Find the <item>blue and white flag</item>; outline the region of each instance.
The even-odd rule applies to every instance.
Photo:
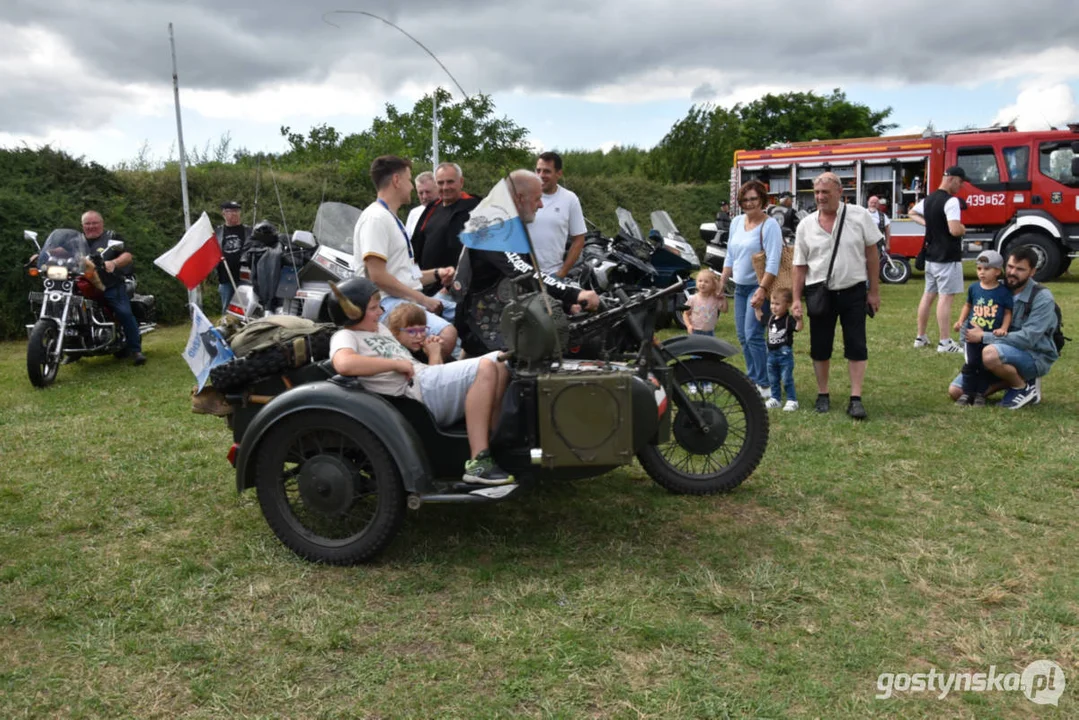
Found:
[[[516,208],[510,188],[508,180],[504,179],[499,181],[472,212],[459,238],[463,245],[472,249],[501,252],[512,252],[525,254],[529,252],[528,236]]]
[[[184,351],[184,358],[197,379],[199,392],[205,386],[212,368],[234,359],[234,353],[218,330],[214,327],[199,308],[192,305],[192,325],[189,339]]]

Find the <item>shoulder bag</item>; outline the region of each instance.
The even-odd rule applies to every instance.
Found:
[[[845,221],[846,210],[844,204],[839,220],[839,226],[837,230],[831,259],[825,281],[805,286],[804,293],[807,314],[811,317],[823,316],[831,312],[831,302],[827,284],[830,279],[834,266]]]
[[[771,290],[784,287],[789,289],[793,287],[793,257],[794,247],[785,243],[782,245],[780,263]],[[762,283],[768,258],[763,245],[763,228],[767,218],[760,226],[760,242],[761,250],[751,256],[752,265],[757,276],[758,284]]]

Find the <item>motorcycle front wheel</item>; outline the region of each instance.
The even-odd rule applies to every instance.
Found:
[[[701,495],[731,490],[741,484],[757,467],[767,447],[770,426],[767,412],[754,384],[742,372],[725,362],[709,358],[697,358],[678,362],[674,367],[674,378],[704,421],[704,427],[698,426],[672,396],[671,438],[665,444],[647,446],[637,454],[641,465],[655,482],[673,493]]]
[[[30,334],[27,350],[27,368],[29,379],[33,386],[41,388],[47,387],[55,380],[61,359],[55,351],[60,337],[57,325],[52,320],[38,320]]]
[[[298,555],[310,561],[339,565],[351,565],[371,559],[381,552],[394,538],[403,520],[405,508],[405,491],[394,462],[382,443],[362,424],[334,412],[308,411],[292,414],[269,431],[259,446],[256,484],[258,500],[265,519],[280,541]]]
[[[880,277],[882,281],[888,284],[905,284],[910,278],[912,273],[909,261],[904,258],[899,258],[893,257],[888,260],[882,260],[880,271]]]

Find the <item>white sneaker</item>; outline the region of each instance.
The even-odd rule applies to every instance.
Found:
[[[765,386],[757,385],[757,389],[762,398],[766,400],[771,398],[771,392],[770,387]]]
[[[765,407],[768,409],[775,409],[780,407],[780,401],[772,397],[768,397],[765,403]]]
[[[922,348],[928,346],[929,341],[927,336],[922,335],[920,336],[916,336],[914,343],[914,348]]]
[[[792,412],[798,410],[799,406],[798,402],[794,400],[788,400],[782,409],[786,412]]]
[[[937,346],[937,353],[963,353],[963,347],[950,338],[948,338],[939,342]]]

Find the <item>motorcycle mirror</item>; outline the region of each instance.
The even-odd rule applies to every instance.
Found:
[[[30,230],[24,230],[24,239],[30,240],[36,242],[38,236],[37,232]]]
[[[313,233],[309,231],[301,230],[297,230],[293,232],[292,239],[293,244],[306,248],[313,249],[317,247],[318,243]]]

